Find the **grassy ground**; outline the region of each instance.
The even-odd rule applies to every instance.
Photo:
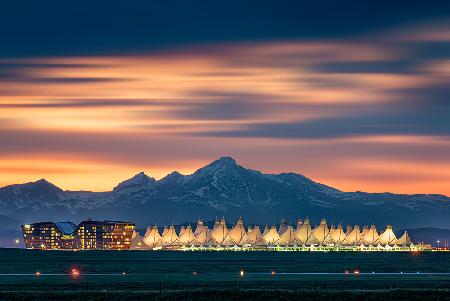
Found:
[[[422,300],[432,301],[437,300],[450,300],[450,290],[425,290],[403,289],[397,289],[395,290],[357,291],[302,290],[298,291],[284,290],[213,290],[179,291],[166,292],[161,294],[158,292],[135,292],[131,291],[113,292],[37,292],[0,292],[0,300],[15,301],[23,301],[27,300],[42,301],[114,301],[134,301],[155,300],[166,301],[189,300],[195,301],[212,300],[218,301],[237,300],[245,301],[256,300],[276,301],[287,300],[356,300],[396,300],[400,301],[405,300],[409,301]]]
[[[331,253],[235,252],[47,252],[27,250],[0,250],[0,301],[41,300],[117,301],[122,300],[218,300],[363,300],[450,300],[450,253]],[[80,271],[80,275],[73,276],[70,271],[75,268]],[[240,277],[239,270],[245,271],[245,275]],[[35,275],[38,270],[41,274]]]

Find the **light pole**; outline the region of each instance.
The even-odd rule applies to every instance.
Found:
[[[15,240],[16,247],[18,248],[19,246],[20,241],[17,237]]]
[[[437,240],[438,246],[438,251],[440,248],[440,240]]]

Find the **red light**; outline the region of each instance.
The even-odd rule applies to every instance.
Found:
[[[80,274],[78,270],[76,269],[72,269],[71,273],[73,277],[74,276],[75,277],[79,275]]]

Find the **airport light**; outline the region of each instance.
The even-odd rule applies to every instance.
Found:
[[[72,269],[71,272],[72,276],[75,277],[79,276],[80,272],[76,269]]]

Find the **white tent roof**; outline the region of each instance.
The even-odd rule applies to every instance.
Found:
[[[179,239],[176,233],[176,231],[173,225],[172,224],[168,230],[167,230],[165,234],[162,235],[161,240],[162,244],[166,246],[169,245],[178,245],[180,244]]]
[[[136,232],[132,234],[134,234],[134,238],[131,239],[130,248],[130,250],[140,250],[149,249],[149,247],[144,241],[141,236],[138,232]]]
[[[239,245],[243,243],[243,238],[244,240],[246,236],[246,232],[242,218],[239,218],[234,227],[229,231],[228,235],[231,240],[237,245]]]
[[[378,243],[378,240],[379,236],[375,225],[372,225],[368,230],[365,235],[364,234],[362,240],[366,243],[370,245],[373,245]]]
[[[320,243],[324,242],[329,232],[329,231],[326,220],[324,219],[322,219],[320,225],[313,229],[313,234],[319,242]]]
[[[169,228],[166,226],[165,225],[162,233],[161,236],[163,236],[167,233]]]
[[[285,245],[294,245],[292,244],[300,245],[300,242],[296,239],[295,232],[292,226],[290,225],[289,225],[286,231],[280,235],[280,244]]]
[[[405,231],[403,235],[399,238],[397,240],[395,244],[399,246],[411,246],[413,244],[411,240],[407,231]]]
[[[184,245],[191,245],[196,244],[196,239],[194,234],[190,225],[188,225],[183,232],[179,235],[179,242]]]
[[[339,224],[337,229],[335,229],[331,234],[330,233],[331,237],[336,244],[345,244],[347,241],[347,237],[343,229],[341,224]]]
[[[264,241],[268,244],[272,245],[276,245],[280,244],[280,237],[274,224],[267,232],[264,236],[263,234]]]
[[[305,244],[308,240],[312,233],[311,226],[309,220],[310,219],[305,219],[304,223],[300,226],[300,228],[295,231],[295,235],[297,239],[301,244]]]
[[[204,223],[203,221],[199,219],[197,222],[196,228],[194,234],[195,235],[196,235],[202,232],[203,231],[207,230],[208,228]]]
[[[321,244],[315,236],[314,234],[311,234],[308,238],[306,242],[304,244],[308,246],[313,245],[317,245]]]
[[[260,229],[258,225],[255,225],[253,229],[249,232],[246,239],[248,244],[257,245],[259,245],[264,244],[264,240],[261,233]]]
[[[217,221],[212,231],[211,232],[211,236],[218,244],[222,245],[222,244],[225,240],[228,234],[228,230],[225,221],[225,219],[220,219],[217,224]]]
[[[154,248],[160,246],[161,244],[161,237],[158,230],[157,226],[156,225],[152,227],[153,228],[148,227],[146,233],[146,234],[143,240],[150,248]]]
[[[393,245],[396,243],[397,239],[392,229],[392,227],[391,225],[387,225],[386,229],[383,233],[379,235],[379,243],[383,245]]]
[[[347,243],[351,245],[354,245],[359,244],[362,238],[362,234],[361,233],[358,225],[355,225],[353,229],[347,236]]]
[[[178,236],[181,236],[184,232],[186,229],[185,225],[184,227],[183,225],[180,229]]]

